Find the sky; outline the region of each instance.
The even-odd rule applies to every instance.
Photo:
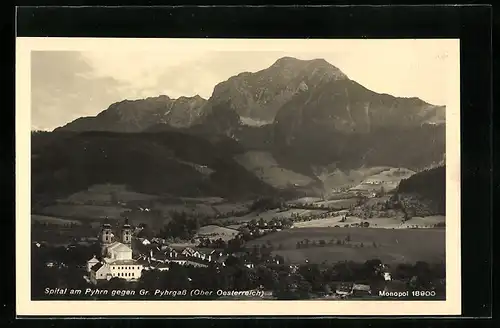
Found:
[[[449,58],[457,55],[452,43],[433,40],[356,40],[317,44],[311,41],[307,44],[295,44],[275,42],[262,44],[247,40],[228,47],[229,41],[216,43],[203,40],[197,43],[166,43],[161,46],[129,42],[115,43],[111,42],[90,46],[83,42],[71,47],[39,47],[31,52],[31,93],[32,129],[50,130],[83,116],[94,116],[108,107],[112,103],[126,99],[136,99],[166,95],[172,98],[198,95],[207,99],[211,96],[214,86],[234,75],[244,72],[255,72],[271,66],[277,59],[286,56],[302,59],[322,58],[340,69],[351,79],[374,91],[402,97],[418,97],[434,105],[447,105],[446,88]]]

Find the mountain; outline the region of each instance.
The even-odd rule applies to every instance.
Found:
[[[167,132],[149,133],[87,132],[80,133],[57,131],[32,134],[32,195],[34,199],[56,197],[84,190],[93,185],[102,183],[123,184],[136,191],[152,194],[173,194],[179,196],[193,196],[216,195],[232,199],[274,194],[275,190],[258,179],[233,160],[234,155],[243,152],[236,142],[228,138],[220,137],[205,138],[198,136],[171,131]]]
[[[445,106],[432,105],[418,98],[405,98],[373,92],[349,78],[336,67],[323,60],[300,60],[284,56],[270,67],[255,73],[242,73],[217,85],[200,118],[200,125],[208,126],[219,120],[228,123],[223,127],[213,131],[230,136],[251,149],[271,151],[275,159],[283,166],[313,176],[311,166],[335,164],[342,169],[371,165],[406,167],[418,171],[440,161],[445,151]],[[239,115],[239,120],[229,117],[234,115],[231,111]],[[214,115],[212,107],[219,109],[218,115]]]
[[[184,127],[189,126],[199,118],[202,109],[207,101],[199,96],[189,97],[181,97],[177,99],[172,99],[167,96],[163,95],[157,97],[153,97],[137,100],[126,100],[112,104],[109,108],[103,111],[94,117],[83,117],[55,130],[70,131],[99,131],[122,132],[140,132],[156,124],[161,123],[176,127]]]
[[[419,127],[425,124],[435,124],[444,120],[444,107],[431,105],[418,98],[402,98],[384,94],[379,94],[367,89],[356,82],[348,79],[336,81],[330,81],[314,88],[309,88],[297,94],[289,101],[281,107],[276,116],[274,123],[279,134],[284,138],[284,142],[288,143],[297,131],[316,129],[349,133],[369,133],[380,128],[410,128]]]
[[[432,163],[440,161],[445,151],[445,127],[444,123],[445,107],[431,105],[417,98],[403,98],[374,92],[347,78],[327,82],[312,88],[308,88],[299,92],[278,110],[273,125],[273,140],[276,157],[281,158],[282,163],[294,163],[295,168],[304,172],[312,165],[329,165],[335,162],[338,167],[348,169],[363,166],[384,166],[405,167],[418,171]]]
[[[255,122],[259,125],[272,122],[279,109],[299,92],[328,82],[346,79],[346,75],[337,68],[323,59],[307,60],[301,60],[289,57],[283,57],[277,61],[270,67],[254,73],[246,72],[234,76],[215,86],[212,96],[209,98],[205,114],[210,113],[211,108],[224,104],[228,104],[230,109],[234,110],[243,120]]]

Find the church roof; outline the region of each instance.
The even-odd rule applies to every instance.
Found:
[[[111,265],[135,265],[142,264],[135,260],[131,259],[129,260],[116,260],[109,263]]]
[[[119,242],[115,242],[108,247],[108,251],[121,252],[131,252],[132,250],[131,248],[124,244]]]

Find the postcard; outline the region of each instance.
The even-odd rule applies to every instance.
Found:
[[[45,316],[161,315],[166,316],[296,316],[459,315],[461,311],[460,214],[460,88],[459,39],[180,39],[16,38],[16,278],[17,315]]]

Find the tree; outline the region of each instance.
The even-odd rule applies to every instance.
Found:
[[[430,266],[427,262],[423,261],[419,261],[415,264],[414,268],[417,279],[417,284],[416,288],[429,288],[432,278],[432,276]]]
[[[298,295],[297,295],[299,299],[307,299],[311,298],[311,295],[312,287],[311,283],[306,280],[301,276],[299,274],[299,276],[296,281],[297,281],[297,289],[296,291]]]

